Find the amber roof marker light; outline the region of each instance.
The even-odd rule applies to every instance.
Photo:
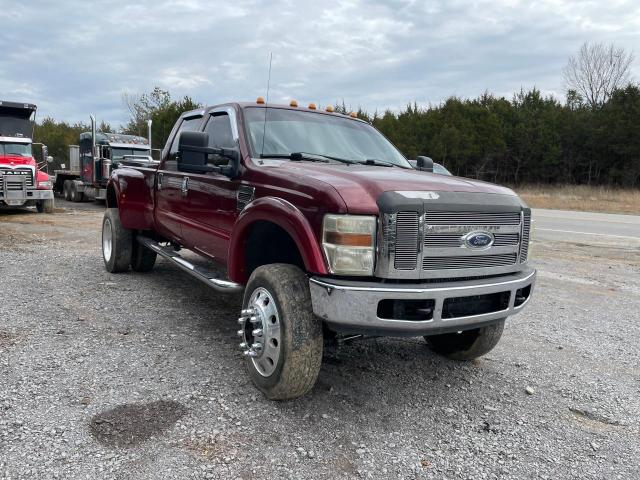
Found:
[[[290,102],[290,107],[298,107],[298,103],[297,101],[292,99]]]
[[[357,118],[357,113],[352,111],[352,112],[349,113],[349,116],[352,118]]]
[[[265,104],[265,101],[264,97],[260,96],[258,96],[256,100],[256,103],[261,105]]]
[[[330,105],[328,105],[325,109],[326,111],[331,113],[334,112],[334,107]]]
[[[315,110],[316,110],[316,104],[314,103],[309,103],[308,108],[308,109]]]

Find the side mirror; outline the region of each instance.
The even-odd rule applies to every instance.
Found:
[[[432,159],[430,157],[422,156],[418,156],[417,158],[416,165],[417,169],[421,171],[433,172],[433,167],[434,163]]]
[[[48,148],[47,146],[43,144],[42,147],[42,156],[43,160],[48,161],[49,156],[48,155]]]
[[[196,173],[218,172],[233,178],[238,173],[239,156],[238,151],[234,149],[208,147],[209,139],[209,135],[205,132],[196,132],[182,131],[178,141],[178,170]],[[209,155],[216,155],[230,159],[229,165],[222,166],[208,165]]]

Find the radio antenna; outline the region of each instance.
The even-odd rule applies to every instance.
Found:
[[[268,81],[267,85],[266,98],[264,110],[263,136],[262,141],[261,154],[261,159],[264,153],[264,149],[266,134],[267,108],[268,110],[269,99],[270,83],[271,71],[273,54],[271,51],[270,56],[268,75]]]

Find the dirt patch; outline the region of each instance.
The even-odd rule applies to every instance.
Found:
[[[156,435],[163,433],[174,425],[187,412],[186,407],[179,403],[171,401],[158,401],[146,404],[126,404],[98,414],[91,419],[89,427],[92,435],[102,444],[113,447],[129,447],[134,446]]]

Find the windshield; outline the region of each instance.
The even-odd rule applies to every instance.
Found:
[[[133,155],[142,156],[150,156],[150,151],[147,149],[136,149],[116,148],[112,148],[111,157],[112,161],[122,160],[125,155],[129,156]]]
[[[12,155],[30,157],[32,156],[32,148],[31,144],[27,143],[18,143],[0,142],[0,155]]]
[[[265,122],[265,108],[245,108],[245,119],[254,156],[266,155],[288,155],[299,152],[343,159],[355,162],[363,162],[369,160],[375,160],[409,168],[409,163],[389,141],[370,125],[359,121],[325,114],[276,108],[266,108],[266,126]],[[263,132],[265,132],[263,149]]]

